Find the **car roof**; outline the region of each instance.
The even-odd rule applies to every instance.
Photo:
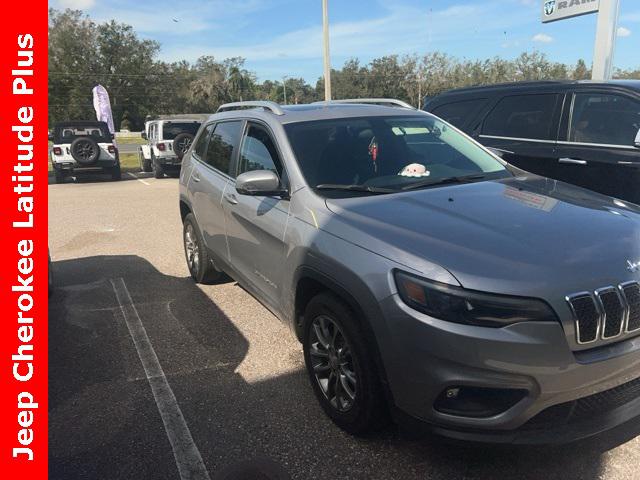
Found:
[[[597,86],[602,87],[613,87],[636,90],[640,92],[640,80],[623,80],[618,80],[601,81],[585,80],[569,80],[547,81],[530,81],[501,83],[489,85],[483,85],[467,87],[449,90],[439,95],[441,96],[454,95],[470,93],[492,93],[500,91],[511,91],[528,90],[530,91],[538,89],[543,90],[548,90],[559,86],[566,87],[572,86],[589,87]]]
[[[108,128],[106,122],[100,121],[67,121],[65,122],[59,122],[54,124],[54,128],[77,127],[101,127]]]
[[[422,111],[394,106],[371,104],[331,103],[319,102],[321,103],[290,105],[280,105],[283,115],[277,115],[262,108],[256,108],[224,111],[213,115],[208,119],[213,120],[236,118],[245,118],[249,116],[265,120],[277,121],[282,124],[287,124],[310,121],[349,118],[381,116],[420,116],[426,114]]]

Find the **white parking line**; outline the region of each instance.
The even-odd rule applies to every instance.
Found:
[[[142,183],[146,185],[151,185],[148,182],[140,178],[134,174],[130,172],[127,172],[128,175]]]
[[[193,439],[174,394],[168,382],[139,315],[124,281],[120,278],[110,280],[130,334],[145,372],[172,448],[181,480],[210,480],[209,474],[204,464],[199,451]]]

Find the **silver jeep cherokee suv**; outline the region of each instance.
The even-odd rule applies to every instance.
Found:
[[[640,207],[519,170],[442,120],[397,101],[374,99],[287,106],[264,101],[224,105],[203,125],[183,161],[180,179],[180,201],[187,264],[196,282],[216,282],[225,271],[282,320],[290,324],[301,342],[312,388],[327,415],[345,431],[358,434],[379,426],[390,411],[396,422],[464,440],[527,443],[559,443],[588,437],[621,425],[634,427],[640,415]]]

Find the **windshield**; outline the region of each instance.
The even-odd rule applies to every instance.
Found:
[[[501,178],[511,175],[502,163],[457,131],[437,118],[429,116],[405,117],[380,117],[326,120],[288,124],[285,128],[303,174],[309,185],[320,190],[337,190],[341,186],[351,194],[377,193],[383,193],[455,183],[459,181],[477,181],[488,178]]]
[[[196,134],[200,126],[200,122],[164,122],[163,127],[163,133],[162,138],[165,140],[173,140],[179,134],[184,133],[188,133],[192,135]]]
[[[70,143],[78,137],[91,137],[97,142],[111,142],[111,136],[106,125],[107,124],[97,124],[92,125],[64,126],[56,126],[54,129],[54,143],[62,144],[63,143]]]

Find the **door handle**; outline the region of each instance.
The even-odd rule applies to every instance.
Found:
[[[191,177],[194,182],[200,182],[201,180],[201,179],[198,174],[194,172]]]
[[[569,164],[580,165],[587,165],[587,161],[585,160],[578,159],[572,158],[562,158],[558,159],[559,163]]]
[[[224,194],[224,197],[227,202],[233,205],[239,204],[238,203],[238,201],[235,195],[231,193],[228,193]]]

